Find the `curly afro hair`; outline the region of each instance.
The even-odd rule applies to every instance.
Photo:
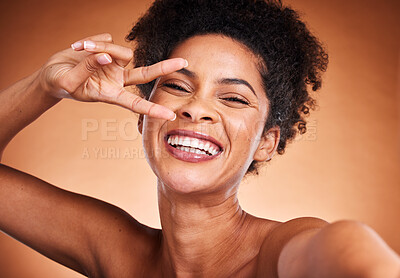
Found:
[[[264,133],[274,126],[280,127],[280,139],[277,150],[278,154],[283,154],[287,143],[293,139],[298,131],[301,135],[306,132],[306,122],[304,118],[315,105],[315,99],[310,95],[311,91],[317,91],[321,86],[321,73],[326,70],[328,62],[328,56],[321,44],[300,19],[298,13],[291,9],[282,5],[281,1],[267,0],[156,0],[146,13],[138,21],[127,36],[126,40],[135,42],[134,63],[136,67],[147,66],[168,58],[170,54],[176,46],[185,40],[196,35],[217,34],[227,36],[240,42],[249,48],[262,61],[263,67],[260,71],[266,95],[269,101],[269,114],[265,124]],[[155,81],[138,86],[142,95],[148,99]],[[257,164],[254,160],[247,172],[257,174]]]

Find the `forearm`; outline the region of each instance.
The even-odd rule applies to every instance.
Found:
[[[381,277],[392,278],[396,278],[400,277],[400,260],[397,254],[371,229],[363,224],[352,221],[341,221],[329,225],[318,231],[313,232],[311,231],[293,239],[283,250],[280,260],[280,268],[281,272],[287,272],[281,277],[305,277],[309,278],[316,277],[339,277],[343,278],[350,277],[377,278]],[[297,274],[293,271],[288,271],[291,267],[291,263],[297,266]],[[300,268],[301,275],[297,275]]]
[[[0,92],[0,101],[1,105],[0,114],[0,159],[5,147],[17,133],[36,119],[47,110],[57,103],[60,100],[42,90],[38,78],[39,70],[31,75],[21,80]]]

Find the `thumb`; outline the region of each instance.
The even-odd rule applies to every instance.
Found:
[[[112,60],[111,55],[104,53],[98,53],[100,54],[95,54],[87,56],[86,58],[79,63],[73,68],[65,73],[60,81],[61,87],[66,90],[70,93],[73,94],[77,88],[91,76],[95,72],[100,68],[105,65],[111,64]]]

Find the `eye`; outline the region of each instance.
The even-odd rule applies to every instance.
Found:
[[[180,91],[188,92],[189,91],[180,86],[174,83],[165,83],[161,86],[165,87]]]
[[[223,99],[223,100],[231,102],[235,102],[240,103],[245,105],[249,105],[249,102],[241,98],[235,97],[226,97],[224,98]]]

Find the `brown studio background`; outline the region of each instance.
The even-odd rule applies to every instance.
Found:
[[[282,221],[301,216],[315,216],[331,221],[342,219],[355,219],[371,225],[399,254],[400,250],[400,147],[399,102],[400,90],[399,67],[399,23],[400,1],[361,0],[345,1],[290,0],[285,2],[301,11],[313,30],[327,46],[330,56],[330,63],[323,88],[319,94],[319,108],[309,118],[309,132],[288,147],[285,156],[276,156],[258,177],[245,179],[240,190],[240,198],[243,208],[252,214]],[[90,195],[118,205],[146,224],[159,227],[155,182],[155,178],[144,158],[140,138],[136,130],[136,116],[128,111],[111,105],[78,102],[64,100],[14,138],[4,153],[3,163],[25,171],[66,189]],[[4,88],[39,68],[51,54],[67,47],[76,40],[95,33],[109,32],[114,36],[115,42],[126,45],[124,38],[134,21],[150,6],[150,1],[64,1],[9,1],[0,3],[1,70],[0,88]],[[47,259],[0,232],[0,278],[39,277],[82,277]],[[95,123],[100,126],[89,133],[84,127],[93,128]],[[121,157],[125,151],[132,157]],[[119,150],[120,158],[115,155]]]

